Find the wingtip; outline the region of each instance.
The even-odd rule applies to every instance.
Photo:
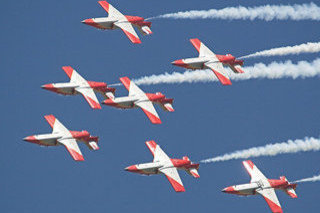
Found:
[[[56,119],[54,115],[50,114],[51,115],[45,115],[44,117],[52,128],[53,128],[54,124]]]
[[[74,69],[70,66],[63,66],[62,68],[68,76],[70,79],[72,75]]]

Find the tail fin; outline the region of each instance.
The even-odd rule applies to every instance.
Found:
[[[186,170],[187,173],[192,176],[196,178],[199,178],[200,176],[198,172],[199,166],[199,164],[191,163],[190,167],[187,169]],[[181,159],[190,161],[190,159],[186,156],[185,156]]]
[[[296,194],[295,190],[297,186],[297,184],[295,184],[289,183],[289,182],[286,178],[285,176],[281,176],[280,179],[285,180],[288,182],[288,186],[285,190],[284,188],[284,192],[292,198],[297,198],[297,194]]]

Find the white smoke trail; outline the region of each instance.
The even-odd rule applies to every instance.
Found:
[[[313,182],[320,181],[320,175],[316,175],[318,176],[314,176],[310,178],[306,178],[295,181],[294,182],[294,183],[305,182]]]
[[[311,20],[320,21],[320,7],[313,3],[308,4],[280,5],[268,5],[253,7],[245,7],[241,6],[235,7],[229,7],[217,10],[218,9],[202,10],[194,10],[182,12],[172,13],[161,15],[155,17],[147,18],[150,19],[162,18],[183,19],[226,19],[230,20],[237,19],[248,20],[246,19],[253,20],[258,19],[266,21],[277,20],[293,20],[297,21],[302,20]]]
[[[247,55],[239,58],[239,59],[256,57],[263,56],[280,56],[292,54],[309,53],[311,53],[320,52],[320,42],[316,42],[312,43],[313,42],[308,42],[308,43],[292,46],[283,47],[275,48],[268,50],[260,51],[253,54]]]
[[[320,139],[315,138],[311,137],[312,138],[306,138],[303,140],[299,139],[295,140],[290,140],[286,142],[272,144],[264,145],[266,146],[255,147],[243,150],[240,150],[230,153],[200,161],[202,163],[209,163],[213,162],[226,161],[236,159],[246,159],[254,157],[265,156],[273,156],[281,154],[292,153],[311,151],[319,151],[320,149]]]
[[[304,61],[300,61],[296,64],[294,64],[290,61],[282,62],[273,62],[267,65],[261,63],[255,64],[249,67],[243,67],[244,73],[240,74],[236,74],[232,72],[229,75],[231,80],[244,80],[265,78],[269,79],[292,78],[292,79],[310,77],[320,76],[320,57],[311,62]],[[165,84],[182,83],[210,82],[214,82],[218,81],[218,80],[211,70],[200,70],[190,71],[188,70],[183,73],[176,72],[170,73],[166,73],[157,75],[145,76],[137,79],[133,79],[134,82],[139,85]]]

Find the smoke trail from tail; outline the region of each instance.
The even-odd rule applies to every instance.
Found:
[[[215,162],[232,160],[237,159],[246,159],[254,157],[267,156],[273,156],[281,154],[293,153],[311,151],[319,151],[320,149],[320,139],[315,138],[311,137],[312,138],[306,138],[302,140],[300,139],[294,140],[290,140],[286,142],[272,144],[264,145],[266,146],[255,147],[243,150],[240,150],[230,153],[200,161],[202,163],[208,163]]]
[[[248,55],[238,58],[240,59],[257,57],[262,56],[280,56],[294,54],[307,53],[311,53],[320,52],[320,42],[316,42],[312,43],[313,42],[308,42],[308,43],[292,46],[283,47],[275,48],[268,50],[260,51],[253,54]]]
[[[306,178],[295,181],[294,182],[294,183],[305,182],[313,182],[320,181],[320,175],[316,175],[318,176],[314,176],[310,178]]]
[[[296,64],[294,64],[290,61],[282,62],[273,62],[267,65],[260,63],[247,67],[243,67],[244,73],[240,74],[236,74],[232,72],[229,75],[230,79],[236,81],[254,79],[261,79],[265,78],[269,79],[292,78],[292,79],[320,76],[320,57],[311,62],[304,61],[300,61]],[[218,81],[218,80],[211,70],[198,70],[192,71],[188,70],[183,73],[176,72],[170,73],[166,73],[157,75],[145,76],[137,79],[133,79],[134,82],[139,85],[165,84],[182,83],[212,82]]]
[[[281,5],[268,5],[253,7],[245,7],[241,6],[235,7],[229,7],[217,10],[218,9],[202,10],[194,10],[182,12],[173,13],[165,14],[154,17],[148,18],[149,19],[169,18],[172,19],[219,19],[232,20],[237,19],[248,20],[246,19],[253,20],[258,19],[266,21],[277,20],[293,20],[297,21],[302,20],[311,20],[320,21],[320,7],[313,3],[308,4]]]

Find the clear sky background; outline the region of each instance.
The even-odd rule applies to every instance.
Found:
[[[236,57],[275,47],[319,41],[320,27],[317,21],[277,21],[177,20],[161,19],[153,21],[152,29],[154,34],[150,36],[139,35],[142,41],[140,45],[133,45],[121,31],[103,31],[81,24],[82,19],[107,16],[106,12],[94,0],[70,1],[27,0],[21,1],[3,1],[0,9],[1,37],[0,63],[1,83],[1,102],[0,197],[0,211],[12,213],[37,212],[55,213],[74,212],[184,212],[268,212],[269,208],[260,196],[242,197],[222,193],[221,189],[227,186],[249,182],[250,178],[239,160],[200,165],[200,179],[196,179],[183,172],[179,172],[186,188],[186,193],[176,194],[164,176],[153,176],[147,177],[125,172],[124,168],[133,164],[152,161],[152,156],[144,142],[151,139],[159,143],[169,156],[179,158],[185,155],[196,161],[241,149],[294,139],[301,139],[307,136],[319,137],[319,119],[320,89],[319,78],[270,80],[264,79],[233,82],[233,86],[223,87],[218,82],[206,83],[141,86],[147,92],[161,92],[174,99],[175,113],[167,113],[156,107],[164,124],[156,126],[151,124],[141,110],[119,110],[104,105],[100,111],[92,110],[81,96],[67,97],[43,90],[39,86],[48,83],[69,81],[61,66],[71,65],[88,80],[117,83],[119,77],[126,76],[136,78],[141,76],[176,71],[184,72],[184,68],[174,67],[169,63],[176,59],[196,56],[197,52],[188,40],[197,37],[218,54],[232,53]],[[64,147],[42,147],[22,141],[24,136],[52,132],[44,118],[45,114],[53,114],[71,130],[87,130],[92,134],[100,137],[100,150],[96,152],[91,151],[83,144],[79,144],[86,161],[74,162]],[[263,0],[257,1],[214,1],[210,0],[194,1],[168,1],[121,0],[109,2],[126,14],[147,17],[173,12],[195,9],[221,8],[240,5],[255,6],[267,4],[277,4],[310,3],[302,0],[272,1]],[[253,162],[271,179],[284,174],[290,181],[319,174],[319,152],[307,152],[303,153],[254,158]],[[319,183],[301,183],[297,189],[298,199],[292,199],[280,190],[277,194],[285,212],[318,212],[320,207],[319,198]],[[247,59],[244,64],[249,66],[259,62],[284,61],[289,59],[295,62],[301,60],[313,61],[320,54],[304,54],[296,56]],[[128,95],[124,87],[117,87],[116,95]]]

